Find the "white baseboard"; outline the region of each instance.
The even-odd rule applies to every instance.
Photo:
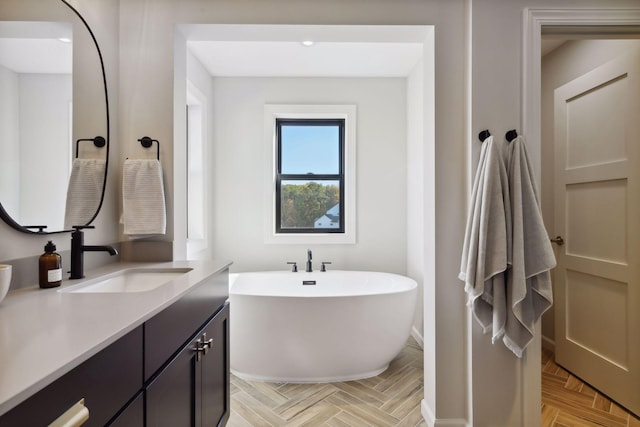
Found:
[[[416,341],[420,347],[420,348],[424,350],[424,339],[423,337],[415,326],[413,326],[411,330],[411,335]]]
[[[429,427],[470,427],[465,419],[436,419],[431,410],[423,399],[421,403],[421,413],[425,421]]]
[[[542,348],[545,349],[549,350],[555,353],[555,341],[543,335],[541,338]]]

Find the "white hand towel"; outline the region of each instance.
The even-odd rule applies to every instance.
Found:
[[[491,136],[484,140],[472,193],[471,204],[467,221],[459,278],[465,282],[465,289],[475,318],[486,333],[492,330],[492,338],[494,342],[503,335],[507,309],[506,305],[505,274],[509,262],[510,244],[510,208],[508,182],[506,169],[498,147]]]
[[[104,182],[104,178],[106,161],[99,159],[74,159],[68,187],[66,202],[64,229],[69,230],[76,225],[86,225],[93,218],[100,204]]]
[[[166,210],[161,163],[155,159],[127,159],[124,164],[123,177],[123,215],[124,233],[128,235],[145,235],[164,234],[166,230]]]
[[[509,186],[511,194],[512,231],[513,245],[511,260],[512,264],[507,275],[507,296],[509,307],[505,334],[503,338],[504,344],[520,358],[526,347],[533,338],[535,321],[551,306],[553,301],[550,271],[556,264],[554,253],[542,219],[535,183],[523,138],[519,136],[510,143],[508,151],[508,164]]]

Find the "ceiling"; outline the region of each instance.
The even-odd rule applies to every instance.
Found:
[[[616,25],[606,26],[596,25],[588,26],[571,25],[569,26],[557,26],[543,27],[541,42],[541,56],[544,56],[558,48],[567,41],[576,40],[634,39],[640,39],[640,27],[633,25]]]
[[[270,25],[184,25],[182,29],[189,50],[213,76],[308,77],[407,77],[423,55],[424,43],[431,26],[366,26]],[[305,46],[301,43],[306,40],[312,41],[313,45]]]
[[[388,26],[282,25],[182,25],[181,30],[187,41],[188,49],[203,65],[212,76],[274,77],[406,77],[423,56],[424,42],[432,27],[426,26]],[[541,43],[541,57],[553,51],[569,39],[565,36],[543,37]],[[313,41],[313,46],[305,46],[301,43],[306,40]]]
[[[424,42],[431,27],[425,26],[381,26],[286,25],[185,25],[180,27],[188,42],[188,48],[212,76],[316,77],[406,77],[423,56]],[[34,22],[5,22],[0,24],[0,64],[19,73],[71,73],[72,44],[57,41],[62,36],[71,36],[70,24]],[[543,37],[541,51],[542,57],[564,43],[567,39]],[[306,40],[314,41],[312,46],[305,46],[301,43]]]
[[[189,42],[189,49],[213,76],[256,76],[279,77],[407,77],[422,57],[423,45],[416,43],[362,43],[316,42],[310,47],[302,45],[301,41],[289,42],[209,41],[207,42]]]
[[[0,65],[5,67],[17,73],[53,73],[72,74],[72,27],[71,23],[53,22],[18,22],[5,21],[0,23]],[[62,42],[59,38],[66,38],[70,42]]]

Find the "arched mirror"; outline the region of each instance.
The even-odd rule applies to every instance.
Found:
[[[101,51],[92,30],[80,13],[65,0],[52,1],[30,0],[2,0],[0,7],[0,154],[0,217],[12,227],[26,233],[46,234],[67,231],[76,225],[89,225],[97,216],[104,198],[109,156],[109,110],[105,71]]]

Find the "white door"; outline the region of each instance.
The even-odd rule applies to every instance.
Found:
[[[614,60],[557,89],[555,93],[555,192],[554,209],[556,233],[565,238],[557,253],[555,317],[556,359],[559,364],[633,412],[640,414],[640,171],[640,87],[639,78],[640,58],[635,55]]]

